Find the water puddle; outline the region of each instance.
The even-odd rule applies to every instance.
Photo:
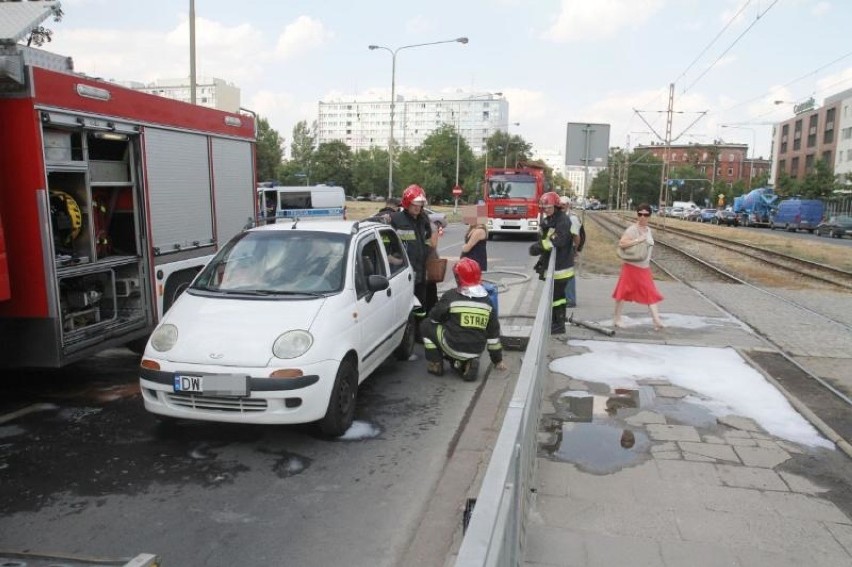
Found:
[[[573,463],[583,470],[597,474],[607,474],[638,464],[648,458],[652,441],[640,428],[647,420],[664,419],[667,423],[706,428],[716,426],[716,419],[711,410],[703,406],[700,399],[683,391],[675,393],[661,388],[659,396],[653,385],[640,385],[635,388],[614,388],[608,396],[574,389],[557,392],[551,396],[555,413],[542,415],[541,429],[544,434],[540,446],[540,454],[558,460]],[[682,397],[666,397],[674,395]]]

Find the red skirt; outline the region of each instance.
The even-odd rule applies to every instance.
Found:
[[[618,301],[629,301],[647,305],[656,304],[663,300],[663,296],[658,291],[654,283],[651,269],[639,267],[628,263],[623,263],[618,281],[612,295],[613,298]]]

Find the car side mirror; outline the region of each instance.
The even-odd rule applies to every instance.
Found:
[[[389,286],[389,281],[387,277],[380,275],[369,275],[367,282],[367,286],[368,290],[372,293],[387,289]]]

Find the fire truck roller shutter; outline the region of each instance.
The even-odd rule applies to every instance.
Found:
[[[251,155],[251,143],[246,141],[214,138],[212,142],[213,168],[213,189],[216,208],[216,239],[218,246],[222,246],[232,237],[241,231],[246,224],[254,218],[253,196],[254,190],[254,178]]]
[[[214,243],[209,154],[207,136],[191,133],[171,131],[147,127],[144,132],[147,181],[151,214],[152,246],[159,250],[160,255],[209,245]]]

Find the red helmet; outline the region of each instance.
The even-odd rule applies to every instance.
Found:
[[[554,192],[547,192],[542,195],[538,204],[543,207],[546,206],[551,206],[558,207],[561,205],[560,198],[558,194]]]
[[[413,184],[404,189],[401,203],[402,209],[408,209],[412,203],[418,203],[424,206],[427,203],[425,191],[419,185]]]
[[[467,287],[481,284],[481,270],[479,264],[475,261],[469,258],[462,258],[454,265],[453,270],[454,276],[457,283],[460,287]]]

